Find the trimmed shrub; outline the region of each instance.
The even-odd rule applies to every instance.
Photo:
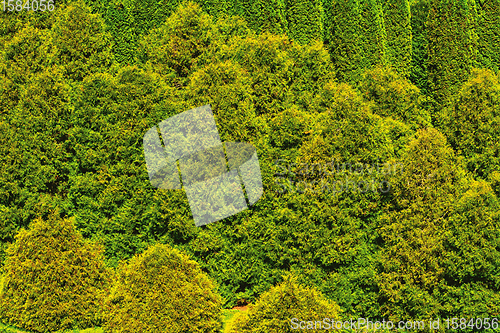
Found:
[[[235,1],[231,1],[229,14],[239,16],[243,18],[247,21],[250,28],[259,33],[262,32],[266,32],[284,34],[287,30],[287,24],[285,16],[285,4],[284,0],[239,0]]]
[[[111,332],[169,332],[174,333],[187,332],[198,333],[219,332],[222,324],[221,320],[222,316],[221,298],[216,291],[215,286],[209,278],[200,268],[198,264],[179,251],[167,245],[158,244],[152,246],[142,254],[134,256],[129,263],[122,262],[117,272],[117,278],[110,295],[105,304],[105,312],[106,322],[104,327]]]
[[[329,323],[339,318],[340,307],[334,302],[326,299],[324,295],[314,289],[299,284],[294,276],[288,275],[281,284],[273,287],[268,291],[261,295],[254,305],[250,305],[249,310],[236,316],[226,329],[226,333],[243,333],[250,332],[254,333],[281,332],[283,333],[295,331],[291,322],[292,318],[308,320],[315,320],[323,322],[325,318],[331,319]],[[320,329],[312,331],[319,331]]]
[[[39,219],[32,222],[29,230],[22,229],[16,236],[15,241],[7,250],[7,256],[4,268],[4,279],[0,293],[0,317],[7,323],[35,332],[46,332],[74,328],[86,328],[101,325],[100,309],[110,282],[110,273],[105,267],[102,247],[85,241],[80,233],[76,231],[73,220],[60,218],[57,212],[51,214],[47,220]]]

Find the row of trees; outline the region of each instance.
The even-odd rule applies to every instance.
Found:
[[[22,229],[16,236],[16,240],[8,249],[0,287],[0,318],[6,323],[35,332],[51,332],[76,328],[82,329],[101,326],[108,332],[149,332],[158,331],[171,332],[216,333],[222,331],[222,300],[213,281],[202,271],[197,263],[181,252],[167,245],[156,244],[127,261],[123,261],[116,270],[105,266],[102,246],[97,243],[85,241],[80,233],[75,229],[74,219],[62,219],[57,211],[50,213],[48,220],[36,219],[30,226],[29,230]],[[290,331],[290,317],[339,320],[339,307],[316,290],[298,284],[294,276],[289,275],[284,278],[284,282],[266,292],[249,312],[237,319],[225,332],[286,332]]]
[[[242,298],[252,301],[281,281],[284,274],[292,271],[303,285],[314,286],[343,309],[346,317],[360,317],[400,319],[440,317],[491,317],[499,314],[498,249],[500,172],[498,165],[499,86],[497,73],[489,68],[464,71],[439,89],[450,89],[449,101],[437,105],[397,69],[383,65],[358,72],[340,61],[319,40],[303,45],[283,35],[253,32],[244,20],[230,17],[213,18],[193,2],[182,5],[158,27],[137,40],[136,65],[116,62],[121,55],[111,25],[90,7],[79,1],[59,5],[57,12],[41,14],[23,13],[2,17],[0,51],[0,191],[1,237],[3,250],[15,240],[15,235],[36,219],[50,220],[50,210],[58,208],[62,216],[72,217],[82,237],[103,243],[106,264],[112,267],[157,243],[169,244],[192,256],[219,286],[223,307],[230,307]],[[157,191],[150,185],[142,151],[142,138],[147,130],[170,115],[211,103],[222,141],[250,142],[257,148],[265,193],[252,208],[219,222],[195,228],[183,191]],[[281,193],[276,190],[277,159],[298,163],[356,162],[368,164],[390,162],[404,165],[401,175],[362,175],[351,181],[388,181],[392,192],[332,192]],[[344,52],[370,52],[368,56],[381,57],[377,44],[386,45],[386,54],[398,58],[396,46],[375,35],[356,38],[346,26],[344,40],[355,43],[348,47],[337,44]],[[375,6],[351,11],[353,20],[375,32],[380,24],[366,19]],[[412,39],[412,50],[420,49],[426,38]],[[351,73],[361,78],[354,84],[345,82]],[[449,61],[451,68],[466,58],[457,56]],[[317,175],[306,175],[308,181],[319,180]],[[358,59],[365,67],[376,63]],[[393,31],[392,36],[407,38]]]
[[[200,7],[215,18],[237,15],[245,19],[253,31],[288,35],[294,41],[302,44],[317,40],[323,41],[330,53],[340,80],[355,83],[359,81],[363,70],[377,64],[390,64],[403,77],[408,78],[427,94],[434,98],[437,107],[458,89],[459,83],[467,79],[473,67],[489,68],[497,72],[500,67],[499,47],[500,43],[500,0],[485,1],[465,0],[446,0],[440,1],[418,0],[349,1],[319,0],[288,1],[280,0],[266,1],[228,0],[199,0]],[[94,0],[89,2],[93,12],[101,14],[113,41],[113,49],[117,62],[130,64],[138,62],[137,51],[141,38],[152,29],[160,27],[179,5],[181,0],[145,1],[124,0],[110,2]],[[46,12],[39,17],[36,28],[44,26],[52,20]],[[15,18],[9,17],[2,31],[12,31]]]

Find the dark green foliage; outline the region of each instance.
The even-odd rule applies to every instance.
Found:
[[[364,70],[368,69],[377,64],[386,64],[386,35],[382,10],[381,5],[375,0],[364,1],[352,0],[336,0],[332,6],[330,17],[332,21],[330,28],[330,32],[327,34],[333,63],[335,64],[336,70],[339,80],[356,84],[361,80],[361,76]]]
[[[210,15],[217,18],[225,16],[234,13],[235,7],[234,1],[230,0],[197,0],[196,2],[201,5],[204,11]]]
[[[411,20],[410,5],[408,0],[384,0],[383,4],[384,22],[387,35],[387,54],[388,62],[395,68],[398,73],[404,77],[408,77],[411,68],[412,54],[412,33]]]
[[[382,8],[378,0],[369,0],[367,1],[359,1],[359,6],[360,16],[359,25],[357,29],[358,36],[360,36],[360,51],[359,55],[360,67],[364,69],[368,69],[379,64],[387,64],[387,37],[383,14]]]
[[[337,1],[332,1],[332,5],[328,16],[330,20],[329,31],[326,33],[331,56],[340,80],[345,81],[349,80],[350,74],[357,69],[357,59],[359,50],[358,43],[358,9],[356,1],[342,0]]]
[[[110,286],[110,272],[104,265],[103,247],[86,242],[79,232],[75,230],[74,219],[69,220],[60,218],[57,212],[50,215],[48,220],[40,219],[33,221],[28,230],[22,229],[16,236],[15,242],[7,249],[7,258],[5,262],[3,280],[0,293],[0,315],[2,320],[18,327],[37,332],[45,332],[73,328],[86,328],[100,325],[102,303]]]
[[[478,17],[477,24],[478,46],[478,64],[483,68],[488,68],[494,70],[497,74],[500,69],[500,1],[496,0],[490,1],[477,1],[477,7]]]
[[[460,85],[466,81],[476,60],[477,47],[474,29],[475,25],[474,18],[475,5],[473,0],[441,0],[430,2],[428,20],[426,24],[428,43],[428,54],[427,67],[430,92],[438,105],[446,104],[450,99],[452,94],[456,93]]]
[[[477,176],[487,180],[496,171],[500,171],[500,163],[499,156],[500,148],[499,144],[500,132],[500,87],[497,76],[490,70],[483,70],[475,69],[468,80],[462,87],[458,94],[453,98],[450,106],[444,110],[443,115],[442,129],[448,135],[450,142],[457,152],[465,157],[468,169]]]
[[[128,64],[133,64],[136,60],[140,38],[152,29],[160,27],[182,2],[181,0],[142,1],[128,0],[116,0],[111,2],[101,3],[94,6],[101,14],[105,20],[109,32],[111,33],[114,44],[114,50],[117,62]]]
[[[324,13],[322,1],[318,0],[285,0],[286,8],[286,17],[288,24],[289,35],[291,39],[301,44],[307,43],[313,40],[322,40],[323,36],[323,27]]]
[[[414,84],[426,95],[428,94],[428,75],[427,71],[428,51],[427,44],[428,44],[426,23],[429,11],[429,0],[416,0],[411,2],[411,16],[412,38],[412,54],[410,71],[410,81]]]
[[[229,2],[229,9],[228,14],[240,16],[246,20],[250,28],[256,32],[269,32],[277,34],[282,34],[286,33],[288,28],[287,25],[284,0],[237,0]],[[214,16],[219,17],[220,13],[213,13]]]
[[[328,318],[333,321],[339,318],[340,309],[337,304],[328,300],[319,292],[314,289],[303,286],[298,283],[295,277],[289,275],[285,277],[283,282],[261,295],[254,305],[251,305],[249,310],[241,313],[234,318],[227,330],[228,333],[265,332],[293,332],[296,330],[291,327],[291,318],[300,318],[300,320],[314,320],[323,321],[324,318]]]
[[[106,301],[104,308],[106,318],[105,329],[111,332],[148,332],[157,331],[177,333],[184,332],[202,333],[219,332],[222,325],[221,320],[221,298],[217,293],[214,283],[210,279],[200,268],[198,264],[179,251],[167,245],[157,244],[149,248],[143,253],[132,258],[129,263],[122,263],[117,272],[117,278],[112,288],[110,297]]]
[[[136,36],[134,20],[129,7],[125,7],[122,3],[109,2],[101,9],[103,18],[107,27],[107,31],[111,34],[113,41],[113,51],[115,58],[118,62],[122,62],[129,63],[133,61],[135,56],[136,56],[137,42],[138,37]]]

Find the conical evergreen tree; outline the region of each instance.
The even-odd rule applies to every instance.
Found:
[[[398,73],[404,77],[408,77],[410,70],[412,54],[412,35],[411,20],[410,5],[408,0],[385,0],[383,4],[384,22],[387,35],[387,56],[388,60]]]
[[[418,131],[415,139],[410,142],[402,158],[403,169],[393,186],[391,198],[393,208],[381,215],[379,232],[384,242],[380,257],[381,271],[377,278],[380,290],[379,294],[382,313],[391,320],[407,317],[423,317],[422,319],[439,316],[441,311],[440,300],[434,293],[443,283],[444,270],[443,263],[446,259],[444,252],[448,223],[447,217],[452,209],[456,198],[461,194],[465,183],[465,172],[451,147],[447,144],[445,136],[436,130],[431,128]]]
[[[358,30],[358,33],[361,37],[359,60],[362,65],[363,69],[368,69],[376,65],[382,64],[386,64],[386,56],[387,38],[382,8],[378,0],[370,0],[366,1],[359,1],[359,8],[360,18]]]
[[[106,292],[110,287],[110,271],[104,266],[103,247],[85,241],[82,236],[75,228],[73,220],[61,219],[57,212],[51,214],[47,220],[39,219],[33,221],[28,230],[22,229],[16,236],[16,240],[8,249],[0,295],[0,315],[3,321],[31,331],[40,332],[51,332],[71,328],[87,328],[101,324],[101,308]]]
[[[450,106],[443,110],[443,120],[442,129],[449,139],[452,146],[465,157],[468,169],[477,176],[483,179],[488,179],[493,172],[500,172],[500,129],[498,125],[500,121],[500,89],[499,78],[491,70],[483,69],[474,69],[470,78],[462,87],[459,93],[453,97]]]
[[[304,44],[314,40],[323,40],[323,19],[324,13],[322,1],[318,0],[286,0],[286,17],[288,24],[289,37],[299,43]]]
[[[446,104],[450,99],[452,94],[456,93],[460,85],[467,80],[476,61],[475,56],[477,52],[477,48],[474,28],[475,24],[474,19],[475,4],[473,0],[437,0],[431,2],[427,24],[428,50],[429,57],[427,67],[429,78],[429,89],[435,101],[441,105]]]
[[[131,258],[128,263],[122,262],[117,272],[117,278],[114,282],[110,296],[104,304],[106,322],[105,327],[108,332],[198,332],[215,333],[220,332],[221,324],[221,297],[218,293],[215,285],[207,274],[200,268],[199,264],[183,253],[167,245],[156,244],[149,247],[146,251]]]
[[[248,311],[237,316],[230,323],[225,331],[232,333],[267,332],[282,332],[284,333],[293,332],[297,329],[290,325],[291,318],[312,318],[324,321],[323,318],[329,318],[324,323],[330,324],[338,318],[339,310],[339,306],[335,303],[325,298],[324,295],[313,288],[309,288],[298,283],[296,278],[292,275],[287,275],[281,284],[274,286],[260,296],[255,305],[252,305]],[[331,328],[333,326],[322,326]],[[309,325],[307,329],[312,329]]]
[[[330,26],[331,31],[327,33],[329,41],[332,58],[337,70],[339,80],[355,83],[360,81],[363,71],[376,65],[386,63],[386,36],[381,5],[375,0],[364,1],[354,0],[336,0],[331,8],[331,12],[328,16],[333,20]]]
[[[358,22],[357,1],[353,0],[333,0],[327,16],[330,21],[328,27],[329,29],[326,34],[329,47],[332,58],[339,80],[344,82],[349,80],[350,74],[356,70],[357,66],[355,59],[359,51],[358,42]]]

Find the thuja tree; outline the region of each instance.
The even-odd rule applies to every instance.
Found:
[[[427,67],[427,59],[428,55],[427,50],[427,40],[426,27],[425,23],[427,19],[429,8],[429,0],[417,0],[412,2],[410,6],[411,12],[412,44],[412,52],[410,74],[410,81],[414,84],[421,90],[423,94],[427,94],[428,88]]]
[[[76,231],[73,220],[60,218],[57,212],[51,214],[48,219],[38,219],[32,222],[28,230],[23,229],[16,235],[14,243],[8,247],[4,270],[3,282],[0,293],[0,315],[3,321],[21,328],[37,332],[45,332],[73,328],[86,328],[101,325],[101,306],[110,283],[110,273],[105,267],[102,246],[85,241],[80,233]]]
[[[408,77],[410,71],[412,52],[412,33],[411,22],[410,5],[408,0],[385,0],[383,4],[384,22],[387,35],[387,56],[388,60],[396,70],[400,74],[404,77]]]
[[[361,64],[363,70],[379,64],[386,64],[386,50],[387,40],[384,19],[382,9],[379,1],[375,0],[369,1],[359,1],[360,22],[359,20],[358,34],[361,36],[360,45],[360,53],[359,55]]]
[[[167,19],[163,25],[153,30],[141,40],[141,60],[150,64],[154,69],[158,73],[176,76],[183,78],[188,76],[192,72],[198,61],[198,57],[208,48],[211,38],[212,17],[204,12],[198,4],[191,2],[187,2],[182,5]]]
[[[294,40],[302,44],[307,43],[313,40],[323,40],[323,19],[324,13],[322,1],[318,0],[300,0],[296,1],[286,0],[286,16],[288,24],[289,36]]]
[[[446,287],[444,263],[447,259],[445,245],[448,238],[449,216],[455,201],[466,187],[465,173],[459,160],[455,155],[453,150],[448,144],[444,135],[436,130],[431,128],[420,130],[409,144],[401,160],[403,167],[401,174],[397,174],[390,197],[390,208],[380,216],[378,233],[381,237],[383,244],[379,258],[380,270],[376,278],[379,288],[379,300],[382,316],[395,320],[402,318],[431,318],[442,314],[445,308],[441,298],[436,291]]]
[[[444,104],[449,101],[451,94],[457,92],[459,86],[466,81],[475,63],[475,57],[477,48],[474,28],[475,24],[474,20],[475,3],[470,0],[441,0],[437,1],[432,1],[430,5],[427,23],[428,53],[427,67],[430,92],[437,103]]]
[[[135,256],[127,263],[123,263],[119,268],[116,280],[110,295],[105,304],[106,321],[105,328],[113,332],[149,332],[153,331],[174,332],[191,332],[195,333],[220,332],[221,324],[221,299],[213,282],[201,269],[198,264],[179,251],[167,245],[158,244],[150,247],[144,253]]]
[[[366,72],[360,85],[360,90],[364,98],[373,103],[372,112],[385,117],[389,116],[410,125],[415,128],[430,125],[430,116],[425,107],[426,97],[422,95],[420,89],[400,75],[393,67],[387,66],[378,66]]]
[[[329,41],[329,46],[336,69],[339,80],[354,83],[358,83],[364,70],[378,64],[386,64],[386,37],[383,14],[381,6],[378,1],[337,0],[330,8],[331,13],[328,15],[332,21],[330,27],[330,31],[326,34]]]
[[[448,135],[450,142],[455,149],[465,157],[468,169],[476,175],[486,180],[495,172],[500,171],[499,165],[500,161],[499,157],[500,147],[499,143],[500,135],[500,86],[498,78],[491,70],[481,69],[475,69],[469,79],[462,87],[459,93],[453,97],[451,105],[444,110],[442,129]]]
[[[52,34],[52,38],[51,45],[53,49],[50,56],[52,61],[62,66],[65,76],[74,80],[81,80],[91,73],[108,70],[113,60],[113,56],[111,50],[111,35],[106,30],[104,21],[100,15],[91,13],[91,9],[86,5],[84,1],[79,0],[71,3],[57,14],[51,30]]]
[[[331,22],[328,26],[328,31],[325,33],[332,58],[339,80],[343,81],[347,81],[350,74],[358,67],[355,58],[358,51],[357,39],[358,41],[357,29],[358,25],[357,6],[356,1],[348,0],[339,0],[333,1],[328,10],[327,16]]]
[[[296,330],[291,323],[291,318],[307,318],[311,320],[318,320],[322,321],[326,318],[330,319],[324,322],[330,323],[339,318],[340,309],[337,304],[332,301],[326,299],[324,295],[314,289],[299,284],[294,276],[288,274],[282,283],[273,287],[268,291],[262,294],[254,305],[250,306],[249,310],[234,318],[227,329],[229,333],[264,332],[293,332]]]
[[[492,0],[488,1],[477,1],[478,17],[477,27],[478,41],[478,60],[480,67],[489,68],[498,73],[500,69],[500,0]]]

